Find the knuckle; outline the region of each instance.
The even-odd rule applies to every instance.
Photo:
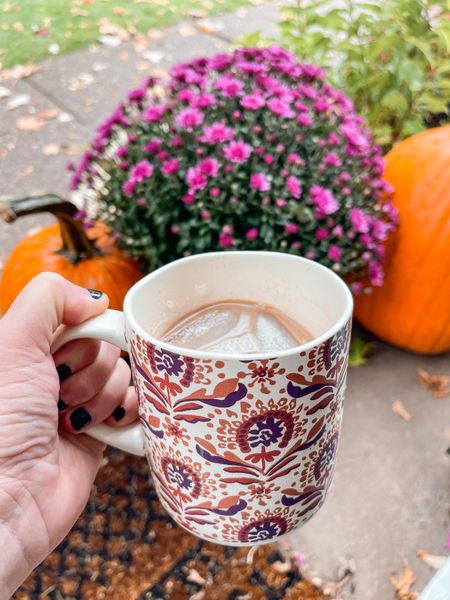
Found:
[[[34,277],[33,282],[36,285],[48,287],[58,287],[62,285],[65,280],[63,276],[57,273],[52,272],[48,271],[45,271],[40,273]]]

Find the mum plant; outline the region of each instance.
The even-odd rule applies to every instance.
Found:
[[[263,49],[240,48],[233,53],[198,59],[172,68],[168,82],[163,87],[151,77],[139,88],[130,92],[127,98],[97,130],[97,136],[72,175],[71,188],[80,190],[85,198],[94,198],[98,213],[114,230],[121,246],[153,268],[184,255],[208,251],[241,249],[283,251],[305,256],[318,261],[350,279],[356,294],[363,290],[363,280],[375,285],[382,285],[383,244],[396,222],[396,213],[388,197],[391,189],[382,179],[383,163],[381,152],[348,98],[328,84],[323,71],[316,66],[299,63],[293,55],[277,46]]]

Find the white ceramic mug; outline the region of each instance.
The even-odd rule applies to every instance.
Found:
[[[124,312],[109,310],[77,327],[66,329],[55,342],[53,350],[76,338],[100,338],[129,352],[135,385],[138,393],[140,422],[123,428],[110,428],[102,424],[89,430],[90,435],[128,452],[147,456],[157,492],[162,504],[177,523],[203,539],[233,546],[260,544],[272,541],[308,520],[323,503],[332,477],[341,422],[351,324],[352,297],[345,283],[330,270],[312,261],[288,254],[267,252],[220,252],[193,256],[173,262],[149,274],[131,288],[124,301]],[[203,305],[232,299],[262,302],[275,306],[312,332],[314,340],[296,348],[272,353],[232,355],[178,348],[159,339],[171,324],[184,315]]]

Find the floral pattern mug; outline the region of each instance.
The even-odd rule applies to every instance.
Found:
[[[177,523],[202,539],[222,544],[241,546],[267,543],[305,523],[323,504],[332,478],[341,424],[351,325],[352,297],[345,283],[328,268],[291,254],[260,252],[224,252],[198,255],[178,260],[152,273],[133,286],[126,296],[123,313],[109,310],[78,327],[66,329],[54,343],[55,349],[73,338],[93,337],[113,343],[129,352],[134,381],[138,394],[140,422],[118,430],[101,425],[90,430],[89,434],[112,445],[133,453],[147,456],[157,493],[164,507]],[[275,306],[308,328],[315,335],[314,340],[298,347],[270,354],[234,355],[178,348],[158,339],[180,316],[203,305],[230,299],[264,302]]]

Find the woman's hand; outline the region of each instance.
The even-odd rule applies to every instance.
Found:
[[[104,445],[86,435],[78,435],[94,424],[103,421],[113,426],[127,424],[137,418],[137,398],[133,388],[129,387],[130,371],[115,347],[93,340],[81,340],[68,343],[51,356],[50,349],[54,333],[61,324],[73,326],[103,312],[108,306],[107,296],[73,285],[57,274],[44,273],[32,280],[17,298],[7,313],[0,321],[0,546],[4,553],[0,562],[0,599],[9,597],[33,568],[43,560],[68,532],[86,504],[90,490],[101,461]]]

